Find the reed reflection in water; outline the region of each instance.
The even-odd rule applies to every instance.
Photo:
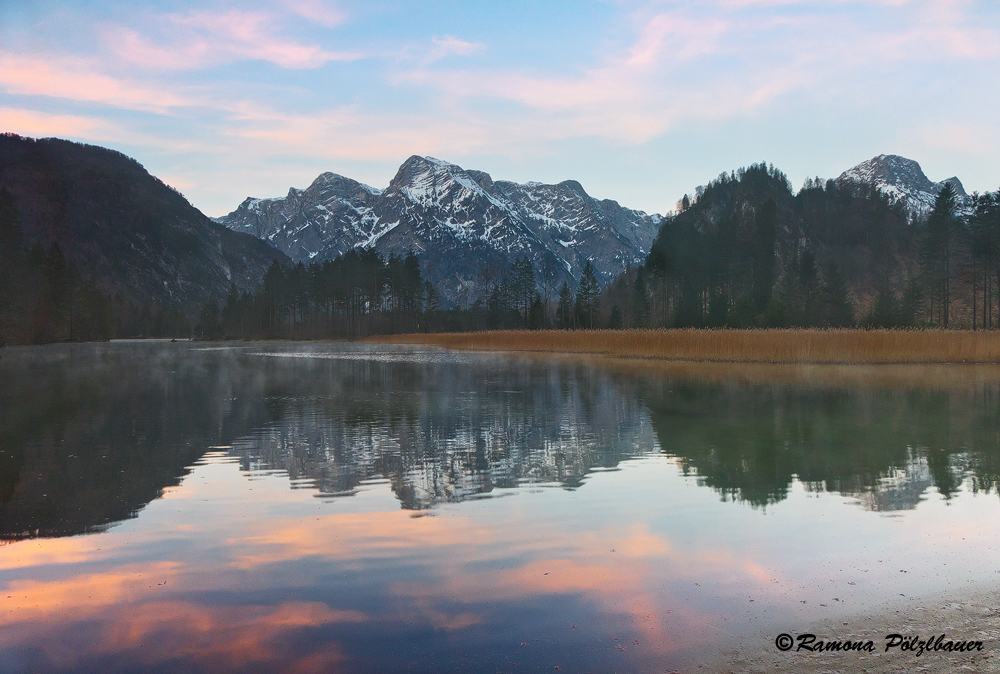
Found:
[[[0,592],[0,671],[437,671],[456,668],[465,671],[662,671],[697,661],[734,640],[759,638],[776,624],[866,610],[895,599],[995,579],[996,528],[978,524],[997,521],[997,387],[989,383],[963,389],[855,388],[699,379],[564,363],[409,348],[338,345],[111,345],[8,350],[0,364],[0,463]]]

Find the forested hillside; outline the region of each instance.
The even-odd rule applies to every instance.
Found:
[[[117,335],[183,334],[190,331],[188,320],[209,297],[224,297],[231,283],[246,291],[256,287],[271,262],[288,258],[255,237],[230,231],[208,219],[177,192],[146,172],[139,163],[115,151],[54,139],[35,140],[4,133],[0,137],[0,190],[3,194],[5,239],[1,253],[4,258],[0,338],[11,343],[47,341]]]
[[[848,293],[857,299],[867,296],[878,283],[896,284],[909,276],[915,238],[905,211],[865,184],[809,183],[796,196],[783,172],[760,163],[730,174],[722,174],[663,226],[647,260],[651,308],[658,319],[685,325],[848,325],[853,322]]]
[[[959,211],[953,186],[946,182],[927,218],[914,217],[871,185],[846,181],[809,181],[796,195],[784,174],[769,165],[761,164],[718,177],[691,200],[685,195],[678,214],[666,219],[644,265],[615,281],[603,297],[609,323],[614,312],[624,326],[783,327],[801,326],[826,327],[861,325],[875,327],[995,325],[1000,242],[1000,211],[997,193],[973,196],[969,213]]]

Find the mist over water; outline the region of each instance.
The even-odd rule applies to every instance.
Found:
[[[5,349],[0,360],[0,571],[0,671],[374,671],[553,671],[656,671],[688,665],[742,639],[772,640],[775,625],[871,610],[910,597],[997,581],[995,521],[1000,513],[1000,385],[978,381],[961,387],[829,385],[816,382],[736,381],[607,368],[588,363],[379,345],[130,343]]]

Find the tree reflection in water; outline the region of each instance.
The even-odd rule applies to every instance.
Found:
[[[764,507],[784,500],[796,477],[809,489],[853,495],[873,511],[912,508],[932,486],[948,498],[966,482],[973,491],[995,490],[1000,479],[1000,386],[991,383],[953,390],[814,387],[806,384],[729,383],[658,375],[607,372],[589,365],[362,345],[247,345],[216,347],[193,344],[133,343],[10,348],[0,367],[0,531],[2,538],[68,535],[95,530],[131,516],[183,477],[207,447],[229,447],[246,471],[285,471],[294,485],[330,496],[351,495],[363,481],[379,476],[389,480],[403,508],[419,510],[535,483],[579,489],[593,469],[613,469],[622,461],[658,450],[677,459],[683,471],[727,499]]]

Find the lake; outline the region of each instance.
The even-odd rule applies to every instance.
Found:
[[[448,351],[423,347],[347,344],[157,342],[4,348],[0,362],[0,673],[99,672],[663,672],[695,665],[743,641],[773,649],[775,635],[821,619],[875,611],[915,596],[999,583],[1000,376],[987,368],[680,367]]]

